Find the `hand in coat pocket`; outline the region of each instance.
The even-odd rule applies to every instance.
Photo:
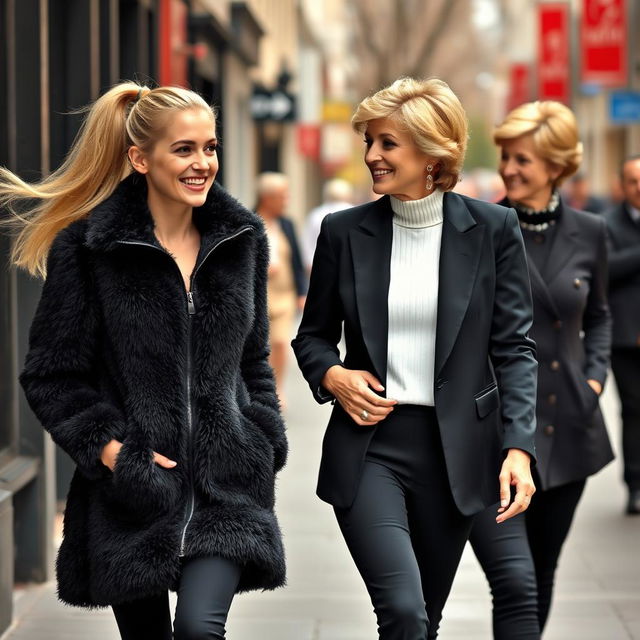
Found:
[[[144,442],[140,442],[133,434],[125,438],[124,442],[112,441],[106,447],[101,458],[107,467],[113,472],[104,487],[104,495],[114,516],[137,521],[151,519],[172,510],[180,498],[182,481],[181,474],[175,469],[176,463],[162,455],[152,451]]]
[[[122,447],[122,442],[113,439],[102,449],[101,462],[113,472],[117,461],[117,457]],[[177,463],[163,455],[153,451],[153,461],[160,466],[169,469],[175,467]]]
[[[589,379],[588,378],[587,383],[599,397],[600,393],[601,394],[603,389],[602,384],[598,381],[594,379]]]
[[[591,379],[586,379],[582,378],[582,394],[583,414],[586,418],[590,419],[593,414],[596,410],[598,406],[600,394],[602,390],[602,387],[598,381]]]

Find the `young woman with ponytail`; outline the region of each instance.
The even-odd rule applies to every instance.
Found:
[[[112,606],[123,639],[224,638],[226,617],[235,592],[283,585],[285,570],[281,538],[274,511],[274,475],[285,463],[287,446],[268,358],[268,327],[266,309],[267,242],[262,223],[214,182],[217,170],[215,113],[200,96],[186,89],[169,87],[150,88],[123,82],[94,102],[63,166],[38,184],[28,184],[6,169],[0,169],[0,204],[13,213],[8,223],[16,232],[13,263],[46,278],[30,335],[30,346],[21,380],[30,405],[46,429],[77,465],[67,499],[63,540],[57,560],[58,595],[64,603],[86,607]],[[178,598],[173,632],[167,590],[177,590]]]

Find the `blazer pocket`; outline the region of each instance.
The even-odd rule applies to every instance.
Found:
[[[485,417],[490,413],[498,408],[500,404],[497,385],[493,384],[490,388],[485,389],[475,396],[475,402],[477,415],[481,419]]]

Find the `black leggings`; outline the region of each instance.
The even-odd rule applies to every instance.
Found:
[[[337,519],[351,554],[370,594],[378,622],[380,640],[423,640],[436,637],[441,615],[473,520],[461,515],[454,503],[448,481],[435,413],[432,408],[400,406],[378,426],[368,452],[355,501],[349,509],[335,509]]]
[[[237,565],[221,557],[205,557],[186,560],[183,565],[180,580],[173,632],[171,622],[168,592],[112,607],[114,612],[122,640],[216,640],[225,638],[225,622],[240,578],[241,570]]]
[[[547,620],[552,600],[555,573],[561,550],[567,536],[586,481],[582,480],[535,493],[529,508],[526,512],[498,525],[495,521],[498,505],[493,506],[476,516],[470,538],[471,544],[489,582],[493,599],[493,631],[495,640],[538,640]]]

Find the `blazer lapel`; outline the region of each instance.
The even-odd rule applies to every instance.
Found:
[[[484,234],[484,226],[477,224],[460,196],[447,191],[444,198],[444,217],[440,255],[435,364],[436,377],[444,365],[454,345],[470,300],[477,272]]]
[[[553,242],[553,246],[551,250],[547,261],[541,274],[549,285],[560,273],[562,269],[577,249],[579,232],[576,221],[570,210],[565,207],[560,203],[561,210],[560,217],[557,227],[557,234]]]
[[[532,296],[534,298],[557,318],[559,315],[558,310],[552,297],[547,284],[543,278],[540,272],[532,260],[528,260],[528,265]]]
[[[392,239],[392,211],[388,197],[384,197],[374,203],[370,211],[356,228],[351,230],[349,237],[353,260],[356,300],[362,335],[372,363],[379,380],[386,386],[388,331],[388,296],[390,277],[390,266]]]

